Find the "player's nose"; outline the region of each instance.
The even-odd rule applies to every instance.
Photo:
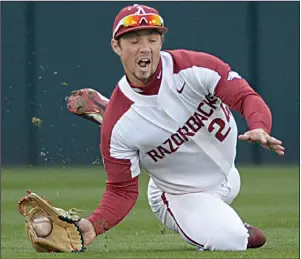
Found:
[[[150,42],[146,39],[142,39],[140,42],[140,53],[150,53],[151,51]]]

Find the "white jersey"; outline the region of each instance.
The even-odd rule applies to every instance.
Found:
[[[162,70],[159,75],[160,87],[157,95],[143,95],[136,92],[129,84],[125,75],[119,82],[110,100],[104,119],[102,128],[101,147],[104,164],[108,175],[108,181],[115,182],[121,182],[139,175],[142,167],[148,172],[158,187],[163,191],[168,193],[177,194],[203,191],[213,188],[222,182],[234,165],[236,153],[237,127],[234,119],[228,107],[218,98],[214,95],[216,87],[221,80],[239,79],[238,74],[229,70],[229,66],[211,55],[183,50],[177,50],[168,52],[161,52]],[[217,67],[223,65],[223,69]]]

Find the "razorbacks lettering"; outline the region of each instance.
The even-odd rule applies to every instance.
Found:
[[[156,148],[151,150],[146,153],[155,162],[165,158],[167,154],[170,155],[178,150],[181,145],[188,141],[190,137],[194,136],[201,128],[205,126],[203,122],[204,121],[208,120],[219,106],[226,116],[227,122],[229,122],[231,113],[228,107],[224,107],[222,103],[218,104],[218,100],[214,95],[209,94],[205,96],[205,100],[201,101],[198,106],[197,110],[186,122],[183,127],[179,128],[176,133],[172,134],[169,138]],[[214,136],[221,142],[226,138],[232,128],[230,126],[225,133],[221,133],[226,126],[226,122],[220,118],[215,118],[209,125],[207,129],[210,133],[214,130],[217,125],[218,129]]]

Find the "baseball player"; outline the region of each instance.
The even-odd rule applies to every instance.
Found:
[[[272,121],[270,110],[262,99],[239,74],[231,70],[230,66],[218,58],[209,54],[181,49],[166,51],[161,50],[167,28],[161,15],[153,8],[143,5],[134,5],[126,7],[120,11],[114,22],[111,45],[114,52],[120,57],[125,73],[118,83],[109,101],[99,93],[91,89],[83,89],[75,92],[68,100],[68,108],[72,112],[101,124],[101,152],[107,175],[106,189],[99,205],[88,219],[81,219],[78,225],[84,233],[84,239],[86,247],[99,235],[117,225],[131,211],[138,197],[138,180],[142,167],[149,173],[148,198],[151,209],[161,223],[170,229],[180,234],[186,241],[200,250],[228,250],[239,251],[263,246],[266,238],[262,231],[245,223],[230,205],[239,192],[240,186],[240,176],[235,164],[237,138],[244,141],[255,142],[279,155],[284,155],[284,148],[280,140],[270,136]],[[247,122],[248,131],[238,136],[237,127],[230,109],[240,112]]]

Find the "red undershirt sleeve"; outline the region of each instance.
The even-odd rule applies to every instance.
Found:
[[[117,87],[115,90],[106,110],[106,115],[103,121],[101,132],[101,153],[107,175],[106,187],[102,198],[98,206],[90,216],[88,219],[93,225],[97,235],[101,234],[115,226],[125,218],[134,206],[138,197],[138,177],[140,173],[139,160],[139,156],[137,151],[128,146],[124,139],[126,139],[126,132],[122,132],[120,129],[113,132],[113,130],[122,116],[131,106],[132,102],[126,98]]]
[[[260,128],[264,129],[269,135],[271,130],[272,124],[272,116],[269,108],[261,97],[250,86],[246,80],[240,78],[235,72],[233,73],[228,65],[220,61],[218,64],[217,71],[221,77],[215,89],[215,96],[219,97],[222,101],[232,109],[240,113],[245,119],[247,123],[249,130]]]
[[[134,206],[138,196],[138,176],[133,179],[123,182],[107,183],[106,188],[101,201],[99,205],[96,209],[91,215],[88,219],[93,225],[95,229],[97,235],[101,234],[107,231],[111,228],[117,225],[130,211]]]

